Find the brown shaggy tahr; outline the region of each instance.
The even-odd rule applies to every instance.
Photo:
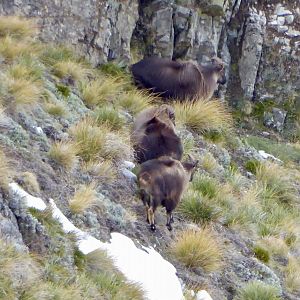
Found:
[[[157,57],[148,57],[131,66],[131,71],[136,84],[139,87],[149,89],[154,92],[159,94],[164,98],[175,98],[181,100],[189,99],[192,100],[197,98],[206,99],[210,99],[217,88],[219,83],[224,84],[226,83],[226,79],[224,71],[224,64],[220,58],[216,57],[212,58],[211,63],[204,66],[198,64],[191,61],[183,62]]]
[[[147,216],[147,220],[150,224],[150,228],[154,231],[156,229],[154,215],[156,208],[160,205],[166,208],[167,218],[167,223],[166,225],[169,230],[172,230],[171,222],[173,222],[172,212],[176,207],[180,201],[183,193],[188,185],[188,182],[192,180],[193,174],[198,163],[198,162],[191,158],[189,161],[181,162],[169,157],[164,156],[157,159],[150,160],[142,164],[137,177],[140,190],[141,199],[146,207]]]
[[[132,137],[132,141],[135,152],[136,161],[139,163],[165,155],[170,156],[176,159],[181,160],[183,152],[182,142],[175,132],[175,117],[173,107],[164,104],[159,107],[147,109],[138,114],[133,125]]]

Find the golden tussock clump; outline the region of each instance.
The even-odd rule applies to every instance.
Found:
[[[82,185],[75,193],[73,197],[69,202],[69,207],[72,213],[81,213],[87,209],[91,207],[96,204],[97,198],[96,185],[95,183],[91,183],[87,185]]]
[[[6,190],[8,189],[8,185],[10,182],[12,176],[12,172],[9,165],[9,161],[2,149],[0,147],[0,188],[2,188]]]
[[[207,228],[205,228],[198,231],[192,230],[186,230],[181,232],[178,236],[176,240],[173,244],[171,250],[177,259],[190,268],[196,267],[200,267],[207,271],[211,271],[219,269],[222,265],[222,252],[220,244],[215,236],[211,230]]]
[[[220,101],[216,100],[203,100],[199,99],[199,100],[192,102],[188,101],[184,102],[178,102],[174,105],[176,117],[178,124],[184,125],[198,133],[203,133],[209,131],[218,131],[222,132],[230,129],[232,125],[232,118],[230,114],[227,110],[225,106]]]
[[[59,141],[61,142],[55,142],[52,146],[49,151],[48,156],[52,159],[57,163],[68,170],[70,170],[75,167],[78,161],[78,157],[77,154],[79,150],[79,146],[72,142],[63,141]]]
[[[22,180],[22,184],[27,192],[30,193],[39,193],[40,191],[40,187],[35,174],[34,174],[30,172],[23,172],[21,175]]]
[[[30,37],[36,34],[37,31],[36,28],[37,27],[32,19],[27,19],[15,16],[0,16],[0,37],[3,37],[9,35],[14,37],[21,38]]]

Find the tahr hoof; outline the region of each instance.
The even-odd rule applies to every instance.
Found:
[[[156,228],[155,224],[151,224],[150,227],[153,232],[154,230],[155,232]]]
[[[169,231],[172,231],[172,227],[171,224],[168,224],[166,225]]]

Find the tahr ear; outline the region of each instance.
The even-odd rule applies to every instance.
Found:
[[[151,118],[147,123],[147,125],[150,125],[159,123],[159,121],[157,117],[155,116]]]

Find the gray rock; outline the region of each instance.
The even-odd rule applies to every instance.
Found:
[[[282,131],[284,126],[285,119],[287,114],[287,112],[283,110],[276,108],[274,108],[273,107],[272,112],[265,112],[264,117],[264,124],[268,127],[272,128],[278,131]]]
[[[120,2],[111,0],[105,1],[98,0],[78,1],[67,0],[62,2],[44,1],[35,0],[31,1],[25,1],[13,0],[0,3],[0,14],[17,15],[24,15],[36,18],[40,26],[42,39],[48,41],[53,41],[72,44],[95,65],[105,62],[108,60],[121,57],[124,61],[129,61],[130,57],[130,41],[138,16],[138,0],[127,0]]]
[[[276,6],[275,13],[276,14],[279,16],[293,15],[292,14],[292,12],[286,9],[281,5],[283,4],[279,4]]]
[[[277,20],[277,24],[280,26],[284,25],[285,21],[285,17],[281,16],[282,17],[278,17]]]
[[[285,16],[285,23],[289,25],[293,23],[294,19],[294,16],[292,15],[289,15]]]
[[[246,28],[242,48],[242,55],[239,62],[239,73],[241,81],[241,86],[243,90],[245,98],[249,100],[253,98],[254,87],[256,82],[257,74],[262,52],[263,41],[264,37],[266,22],[266,18],[264,13],[257,13],[252,11],[246,23]]]
[[[278,32],[281,33],[287,32],[289,30],[288,26],[284,25],[282,26],[278,26],[277,29]]]

